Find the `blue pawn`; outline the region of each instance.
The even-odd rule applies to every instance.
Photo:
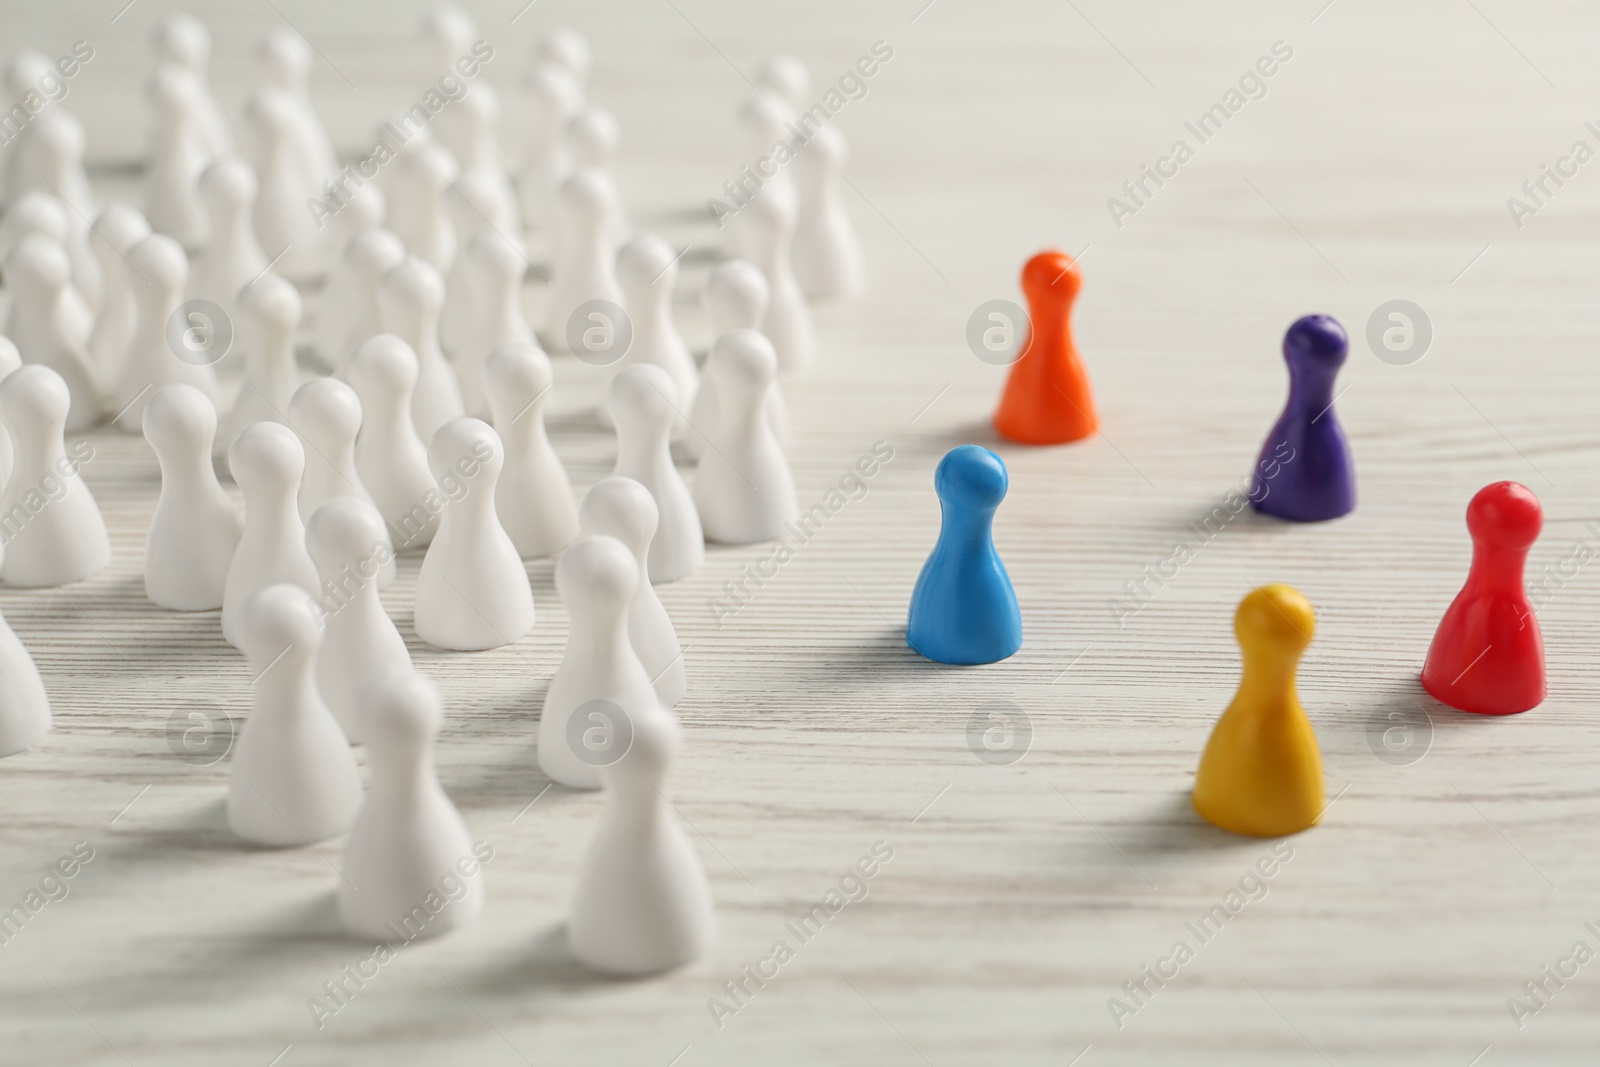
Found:
[[[1354,468],[1348,443],[1333,408],[1335,378],[1347,355],[1348,338],[1341,324],[1329,315],[1308,315],[1294,322],[1285,335],[1283,350],[1290,374],[1290,389],[1285,409],[1264,444],[1253,477],[1250,499],[1256,511],[1290,521],[1311,522],[1336,518],[1352,511],[1355,505]]]
[[[966,665],[989,663],[1005,659],[1017,651],[1022,642],[1021,614],[1010,578],[992,543],[992,519],[1008,488],[1008,472],[1000,457],[986,448],[968,444],[950,450],[936,469],[935,488],[941,503],[942,519],[939,537],[915,584],[908,613],[907,644],[923,656],[935,662]]]

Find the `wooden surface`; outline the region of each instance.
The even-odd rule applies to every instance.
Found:
[[[590,96],[618,113],[626,138],[618,178],[637,224],[689,245],[679,308],[692,344],[707,343],[694,294],[720,238],[700,208],[742,161],[729,110],[755,60],[780,47],[808,60],[820,91],[881,38],[896,55],[836,120],[852,141],[849,204],[871,259],[870,294],[817,312],[818,366],[788,385],[801,506],[814,504],[880,439],[895,457],[721,626],[708,602],[771,548],[713,549],[702,571],[660,591],[689,650],[684,749],[670,791],[713,882],[721,931],[713,953],[683,971],[643,982],[601,982],[569,960],[562,923],[602,798],[550,787],[535,763],[536,714],[566,632],[548,561],[530,564],[540,621],[516,647],[471,656],[424,649],[409,632],[416,559],[385,596],[418,661],[448,697],[440,775],[476,836],[494,846],[482,921],[441,941],[407,946],[319,1030],[306,1002],[373,949],[340,934],[332,906],[340,844],[278,851],[241,847],[223,824],[227,761],[198,767],[174,757],[170,724],[198,706],[243,719],[249,676],[210,615],[161,614],[143,600],[139,560],[159,478],[144,442],[100,431],[85,473],[114,531],[114,565],[95,580],[52,592],[0,591],[0,606],[35,655],[53,696],[57,727],[37,750],[0,762],[0,907],[21,899],[80,840],[95,858],[0,951],[0,1062],[151,1065],[468,1064],[699,1065],[1591,1064],[1600,1034],[1600,963],[1590,962],[1519,1028],[1506,1003],[1600,925],[1596,573],[1571,566],[1542,608],[1552,691],[1540,709],[1505,721],[1464,717],[1423,698],[1416,677],[1430,635],[1466,570],[1465,502],[1482,483],[1512,477],[1536,490],[1547,510],[1530,577],[1599,542],[1594,464],[1600,163],[1589,163],[1518,229],[1505,200],[1591,132],[1596,13],[1579,3],[1139,3],[803,3],[775,11],[711,0],[648,0],[599,7],[514,1],[474,5],[512,121],[527,43],[558,20],[581,26],[597,50]],[[962,339],[967,316],[982,300],[1013,298],[1023,260],[1046,245],[1085,252],[1076,327],[1102,410],[1104,435],[1070,448],[1000,447],[1012,474],[996,533],[1024,609],[1026,644],[1009,662],[971,670],[931,666],[903,646],[906,597],[938,524],[932,466],[955,443],[993,443],[986,421],[1004,372],[974,359]],[[1332,808],[1222,931],[1202,946],[1189,929],[1272,849],[1201,825],[1187,803],[1199,749],[1237,682],[1231,613],[1246,589],[1271,580],[1304,590],[1320,617],[1299,690],[1322,742]],[[1282,329],[1309,310],[1337,314],[1353,337],[1338,410],[1355,446],[1361,504],[1349,519],[1304,528],[1239,516],[1120,626],[1109,605],[1237,486],[1283,401]],[[218,90],[231,108],[245,89],[249,40],[287,18],[319,46],[314,90],[344,152],[356,154],[377,116],[416,97],[429,66],[412,33],[422,6],[216,3],[191,5],[216,27]],[[67,101],[88,124],[101,197],[134,196],[145,36],[161,5],[4,5],[5,41],[57,54],[81,37],[98,50]],[[1144,207],[1115,227],[1105,204],[1280,39],[1294,56]],[[580,491],[608,471],[614,445],[589,415],[594,375],[570,359],[559,363],[552,432]],[[1436,336],[1420,363],[1380,363],[1363,340],[1373,308],[1400,297],[1426,308]],[[1007,700],[1031,722],[1030,750],[1011,766],[982,762],[968,743],[973,713]],[[894,855],[812,942],[788,932],[880,840]],[[1196,954],[1119,1029],[1107,1002],[1183,939]],[[707,1005],[781,939],[795,956],[719,1029]],[[1391,712],[1423,725],[1407,754],[1378,759]]]

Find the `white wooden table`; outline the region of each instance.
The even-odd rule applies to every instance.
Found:
[[[870,255],[871,293],[853,304],[817,308],[819,365],[787,386],[801,504],[808,508],[881,439],[895,458],[721,626],[708,602],[772,548],[713,549],[702,572],[660,591],[689,650],[684,750],[670,791],[708,869],[720,912],[716,950],[685,970],[639,983],[595,980],[566,954],[562,923],[602,799],[549,786],[535,764],[536,711],[565,639],[549,561],[530,564],[540,622],[517,646],[473,656],[425,649],[409,632],[416,559],[385,596],[418,661],[448,697],[440,775],[477,837],[494,846],[482,921],[444,940],[405,947],[318,1029],[307,1002],[373,950],[340,934],[332,906],[340,845],[271,851],[240,846],[224,826],[227,761],[198,767],[173,755],[170,724],[199,708],[241,719],[249,701],[247,669],[209,616],[157,613],[143,600],[139,559],[159,480],[144,442],[100,431],[85,473],[114,532],[114,565],[95,580],[54,592],[0,591],[0,608],[33,651],[53,695],[57,728],[37,750],[0,762],[0,908],[19,901],[81,840],[95,855],[0,951],[0,1062],[153,1065],[466,1064],[699,1065],[1592,1064],[1600,1037],[1600,963],[1589,962],[1519,1027],[1506,1003],[1583,941],[1600,951],[1600,804],[1595,568],[1570,569],[1542,606],[1552,692],[1542,707],[1506,721],[1468,717],[1424,699],[1415,678],[1433,628],[1467,569],[1466,500],[1489,480],[1523,480],[1547,508],[1530,575],[1600,543],[1595,528],[1600,162],[1581,167],[1519,230],[1505,200],[1592,132],[1596,14],[1583,4],[1304,2],[1207,4],[820,2],[764,11],[720,0],[642,0],[603,6],[474,4],[510,118],[528,42],[556,21],[579,25],[597,50],[590,96],[618,113],[626,136],[619,180],[637,224],[692,245],[679,306],[693,344],[707,342],[695,292],[719,239],[701,207],[742,161],[730,109],[756,59],[781,48],[807,59],[821,91],[881,39],[895,55],[835,120],[852,140],[849,204]],[[1237,681],[1231,614],[1247,588],[1291,582],[1316,604],[1320,624],[1300,678],[1336,802],[1221,931],[1203,944],[1189,929],[1273,848],[1202,825],[1187,803],[1198,752]],[[1282,330],[1310,310],[1337,314],[1353,338],[1338,409],[1356,450],[1361,504],[1349,519],[1305,528],[1240,516],[1120,627],[1108,607],[1238,483],[1283,401]],[[996,535],[1023,604],[1026,644],[1009,662],[971,670],[931,666],[903,646],[906,598],[938,524],[930,473],[944,450],[971,440],[997,447],[1011,468]],[[1077,326],[1105,433],[1063,449],[997,446],[986,423],[1004,372],[972,357],[962,335],[973,307],[1016,292],[1021,263],[1047,245],[1085,254]],[[245,91],[252,37],[287,18],[318,46],[314,91],[343,151],[355,155],[379,114],[410,102],[427,77],[427,52],[412,35],[423,6],[208,3],[189,5],[217,31],[216,84],[230,108]],[[146,36],[160,3],[61,7],[4,4],[5,47],[96,47],[68,99],[89,127],[100,195],[133,196]],[[614,444],[592,419],[593,372],[560,361],[552,433],[580,491],[608,472]],[[1420,363],[1381,363],[1363,339],[1372,309],[1400,297],[1426,309],[1435,339]],[[968,743],[975,711],[1009,701],[1032,725],[1028,752],[1009,766],[980,761]],[[1294,53],[1204,145],[1185,130],[1279,40]],[[894,855],[813,941],[789,931],[880,840]],[[1181,137],[1195,155],[1118,229],[1105,202]],[[782,940],[794,955],[719,1028],[707,1004]],[[1174,977],[1134,1002],[1123,990],[1185,940],[1194,953]],[[1390,712],[1423,724],[1409,751],[1379,759]],[[1114,1022],[1109,997],[1139,1008]]]

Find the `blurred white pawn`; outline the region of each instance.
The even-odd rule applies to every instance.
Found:
[[[186,69],[194,76],[199,90],[199,111],[207,149],[212,156],[221,156],[231,151],[232,141],[227,120],[211,89],[209,82],[209,68],[212,50],[212,40],[208,27],[199,19],[182,12],[167,16],[152,29],[150,43],[157,64],[170,63]],[[155,146],[152,142],[152,157]]]
[[[360,700],[372,723],[368,744],[372,778],[369,792],[346,842],[339,885],[339,914],[347,930],[355,935],[380,941],[406,941],[445,934],[468,923],[481,912],[484,900],[483,876],[467,826],[439,783],[432,752],[443,715],[437,691],[426,678],[400,668],[373,677],[361,690]],[[419,904],[432,898],[442,901],[439,907],[423,906],[424,922],[417,914]]]
[[[588,318],[581,322],[575,318],[580,308],[595,301],[605,301],[620,308],[623,298],[614,267],[614,247],[609,242],[608,230],[611,207],[615,200],[615,189],[608,175],[598,170],[579,170],[564,182],[561,195],[563,211],[560,229],[560,251],[553,287],[549,295],[542,336],[549,351],[577,351],[580,356],[606,361],[609,347],[585,350],[581,340],[591,323]],[[610,323],[608,346],[616,340],[616,323]],[[572,333],[580,337],[580,350],[572,348]]]
[[[75,445],[70,459],[65,448],[64,427],[71,399],[65,382],[58,373],[45,366],[31,365],[20,368],[0,381],[0,422],[12,438],[13,467],[0,500],[0,514],[5,515],[3,560],[0,564],[0,580],[9,585],[26,587],[59,586],[83,580],[103,570],[112,556],[107,533],[97,502],[79,473],[86,443]]]
[[[755,69],[754,80],[758,87],[773,91],[787,103],[791,111],[798,114],[806,110],[809,104],[812,82],[808,68],[801,60],[789,55],[777,54],[767,58]]]
[[[429,10],[420,23],[420,33],[434,48],[432,68],[424,72],[429,79],[435,79],[445,72],[454,72],[456,60],[470,53],[472,44],[478,39],[478,30],[470,14],[454,3],[442,3]],[[451,151],[458,151],[454,145]]]
[[[388,229],[372,228],[352,236],[329,274],[320,303],[316,335],[317,347],[324,360],[337,370],[342,370],[359,344],[381,332],[377,290],[382,276],[405,260],[407,255],[403,242]]]
[[[373,144],[382,143],[390,154],[379,169],[375,180],[387,204],[386,225],[392,228],[397,202],[405,198],[403,165],[413,156],[428,147],[439,144],[430,125],[420,122],[412,111],[396,113],[373,129]]]
[[[799,196],[794,186],[768,186],[736,216],[733,224],[742,235],[741,243],[749,257],[765,274],[769,287],[769,301],[760,328],[772,343],[777,356],[780,374],[790,374],[806,368],[814,358],[814,335],[810,312],[791,265],[790,252],[798,216]]]
[[[101,382],[109,385],[118,381],[121,374],[122,362],[132,338],[137,319],[137,304],[129,279],[133,277],[127,266],[127,255],[132,247],[152,232],[141,211],[123,204],[111,204],[96,217],[91,234],[90,247],[100,264],[104,281],[104,294],[88,340],[89,350]]]
[[[486,171],[466,171],[461,174],[447,199],[457,239],[458,250],[463,250],[472,238],[483,232],[495,232],[520,241],[521,228],[514,197],[507,199],[500,177]]]
[[[702,293],[703,308],[711,325],[712,340],[739,329],[760,329],[766,315],[771,291],[765,274],[748,260],[727,260],[712,271]],[[684,443],[691,458],[699,458],[704,450],[707,437],[715,434],[719,416],[717,381],[709,358],[701,372],[700,384],[693,407],[689,409],[689,424]],[[779,386],[775,383],[768,397],[768,423],[781,446],[787,449],[789,441],[789,422],[787,408]]]
[[[517,641],[532,629],[536,612],[531,586],[519,555],[496,515],[495,486],[504,464],[504,448],[492,428],[475,418],[460,418],[443,425],[429,447],[429,462],[436,481],[447,493],[439,528],[424,558],[417,585],[414,627],[418,637],[435,647],[463,651],[491,649]]]
[[[746,143],[749,158],[756,159],[773,156],[777,164],[774,175],[764,178],[753,199],[759,199],[773,189],[794,192],[794,182],[786,166],[792,156],[794,136],[787,124],[794,118],[794,112],[783,97],[768,89],[757,88],[749,91],[740,98],[735,114],[737,126]],[[740,235],[735,231],[735,253],[748,258],[754,258],[749,249],[738,243]],[[775,147],[782,145],[784,151],[775,151]]]
[[[592,62],[592,51],[587,41],[580,32],[571,27],[552,27],[534,43],[534,62],[541,64],[549,63],[557,65],[574,80],[579,89],[583,90]]]
[[[677,819],[664,788],[679,745],[680,728],[675,717],[658,709],[631,717],[631,746],[599,771],[606,791],[606,809],[576,884],[568,926],[568,942],[575,959],[591,969],[611,975],[642,975],[664,971],[690,962],[705,953],[715,937],[714,906],[703,866]]]
[[[599,107],[589,106],[583,108],[569,121],[566,132],[573,170],[593,169],[605,172],[614,179],[613,169],[621,139],[620,126],[612,113]],[[613,195],[608,209],[609,217],[607,229],[612,249],[619,247],[630,237],[631,229],[620,196]]]
[[[619,373],[609,388],[609,403],[617,432],[617,458],[614,474],[635,480],[649,491],[658,509],[658,525],[649,547],[648,576],[653,583],[672,582],[692,573],[705,559],[705,541],[699,515],[690,491],[673,462],[670,450],[670,433],[682,405],[678,403],[671,377],[655,364],[636,364]]]
[[[693,495],[708,540],[734,545],[777,539],[789,523],[798,518],[798,504],[789,462],[768,424],[766,397],[776,378],[776,357],[770,341],[757,330],[739,330],[718,339],[709,358],[719,387],[719,415],[714,439],[699,461]]]
[[[5,277],[12,299],[6,331],[16,345],[23,362],[47,366],[62,378],[70,396],[70,411],[64,414],[66,428],[75,433],[97,424],[103,414],[101,388],[88,349],[81,307],[71,303],[70,264],[63,248],[42,236],[29,236],[15,246],[5,260]]]
[[[582,104],[582,88],[566,67],[546,61],[535,67],[531,81],[532,96],[522,162],[518,175],[518,187],[522,216],[528,228],[554,230],[561,215],[559,190],[572,168],[566,133],[568,123]]]
[[[455,155],[461,171],[458,189],[469,184],[482,204],[473,204],[471,213],[478,218],[469,225],[462,227],[464,242],[467,232],[473,232],[485,225],[493,226],[508,235],[521,233],[516,197],[502,159],[498,136],[501,108],[498,93],[488,81],[480,81],[445,111],[460,130],[461,140],[459,146],[448,146]],[[453,198],[459,203],[463,197]]]
[[[13,201],[0,225],[3,238],[0,242],[6,256],[24,239],[31,236],[42,237],[67,252],[70,265],[74,261],[69,243],[68,209],[61,200],[51,194],[35,191]],[[92,329],[96,317],[77,285],[76,268],[72,265],[73,276],[69,281],[63,299],[67,321],[78,325],[86,338]]]
[[[293,584],[312,597],[319,594],[319,579],[306,547],[304,526],[296,504],[296,493],[306,463],[303,447],[292,429],[278,422],[260,422],[246,428],[233,443],[228,454],[230,470],[244,497],[245,519],[241,539],[232,559],[225,583],[221,620],[223,635],[232,645],[250,653],[241,642],[245,633],[241,626],[245,606],[258,591],[279,583]]]
[[[362,408],[357,395],[349,385],[335,378],[325,377],[306,382],[294,394],[288,406],[289,423],[300,436],[306,451],[306,465],[297,499],[302,519],[307,520],[328,501],[348,497],[373,506],[373,500],[360,479],[355,458],[355,445],[362,421]],[[396,575],[393,546],[385,534],[382,539],[385,551],[376,573],[379,587],[386,587]]]
[[[6,685],[0,691],[0,758],[21,752],[38,743],[51,728],[52,718],[48,695],[31,655],[4,618],[0,616],[0,677],[5,677]]]
[[[200,247],[206,239],[206,218],[197,191],[198,177],[214,158],[199,88],[192,72],[171,64],[162,64],[150,77],[145,88],[153,119],[145,191],[145,212],[152,229],[190,247]]]
[[[274,269],[285,277],[301,280],[315,276],[324,264],[321,233],[306,202],[321,196],[320,188],[308,177],[297,136],[293,99],[285,92],[265,87],[249,95],[243,109],[255,148],[258,190],[251,219],[261,247],[274,262]]]
[[[363,423],[356,445],[356,468],[385,521],[396,547],[402,550],[425,547],[435,535],[443,500],[428,465],[427,449],[415,431],[411,413],[412,396],[418,378],[417,358],[401,338],[381,333],[360,344],[348,362],[347,375],[363,406]]]
[[[802,203],[792,249],[793,270],[807,296],[816,299],[856,296],[865,286],[865,264],[858,236],[844,208],[842,191],[847,150],[844,136],[832,125],[821,127],[799,151],[796,164]]]
[[[634,479],[613,476],[598,481],[585,496],[579,511],[580,526],[585,535],[607,535],[619,540],[636,556],[639,582],[629,615],[629,633],[634,650],[651,679],[658,699],[669,708],[679,703],[687,691],[687,680],[682,649],[672,622],[654,589],[647,572],[647,553],[658,524],[659,512],[650,491]]]
[[[0,382],[22,365],[20,355],[14,343],[7,337],[0,335]],[[0,422],[0,491],[2,491],[10,476],[13,460],[13,450],[9,432],[5,430],[3,422]]]
[[[0,70],[0,81],[4,84],[5,108],[7,115],[20,106],[31,113],[27,103],[30,93],[41,114],[55,104],[42,90],[56,74],[52,61],[41,53],[25,48],[11,55]],[[11,192],[13,158],[18,148],[22,147],[31,135],[31,123],[24,123],[10,141],[0,146],[0,160],[5,164],[0,170],[3,174],[7,205],[15,200]]]
[[[62,241],[72,261],[74,281],[90,310],[98,308],[103,288],[101,271],[88,246],[88,230],[96,210],[83,164],[85,136],[81,121],[61,108],[53,108],[39,115],[30,128],[31,135],[16,157],[19,185],[11,187],[12,202],[35,192],[48,193],[64,205],[65,234]]]
[[[252,221],[252,213],[258,190],[255,176],[249,165],[234,157],[224,157],[211,164],[199,177],[199,192],[207,211],[210,240],[190,271],[187,295],[188,300],[208,300],[232,317],[238,292],[267,268],[268,260],[257,241]]]
[[[579,535],[577,509],[570,480],[546,433],[544,409],[553,380],[549,358],[534,344],[525,340],[496,347],[486,359],[484,379],[496,429],[506,450],[505,467],[496,486],[496,510],[520,557],[530,559],[552,555],[573,541]]]
[[[299,371],[295,360],[294,339],[303,308],[298,291],[290,282],[270,272],[240,291],[237,300],[237,347],[243,350],[244,378],[229,416],[222,444],[226,449],[250,426],[262,422],[288,423],[289,403],[299,385]]]
[[[433,142],[394,161],[396,173],[389,200],[389,226],[404,242],[411,253],[431,264],[442,273],[450,269],[457,252],[457,235],[446,200],[459,176],[458,166],[452,154],[441,145]]]
[[[253,678],[251,709],[232,752],[227,810],[229,828],[242,839],[260,845],[287,846],[315,843],[340,834],[352,826],[362,803],[362,782],[350,745],[313,684],[313,670],[323,633],[310,596],[296,585],[272,584],[251,597],[241,616],[238,628]]]
[[[523,281],[527,262],[520,248],[513,245],[498,233],[485,230],[464,251],[462,261],[472,263],[468,276],[471,286],[465,301],[471,308],[453,363],[459,380],[464,404],[468,414],[483,417],[489,414],[489,402],[483,389],[484,362],[491,351],[508,344],[534,344],[532,331],[522,310]]]
[[[337,160],[328,131],[316,113],[310,98],[309,83],[313,52],[309,43],[297,32],[287,27],[279,27],[266,33],[256,46],[255,54],[262,83],[283,92],[288,97],[293,138],[308,187],[319,191],[323,181],[333,178],[338,172]],[[258,173],[264,169],[259,158],[256,163]]]
[[[147,538],[144,559],[144,586],[147,598],[158,607],[180,611],[216,610],[222,606],[227,575],[243,531],[243,520],[217,478],[211,455],[219,417],[206,394],[188,385],[172,384],[155,391],[142,416],[143,434],[156,453],[161,473],[160,493]]]
[[[412,415],[418,436],[429,443],[439,427],[464,413],[459,385],[439,345],[438,324],[444,298],[443,285],[438,270],[424,260],[414,255],[384,274],[379,284],[378,303],[382,328],[406,341],[417,359],[418,376],[412,399]]]
[[[322,202],[335,206],[332,215],[319,214],[318,220],[323,253],[328,263],[336,267],[354,237],[362,232],[385,225],[388,213],[387,199],[382,187],[376,181],[369,181],[357,188],[351,186],[352,193],[337,203],[330,199]]]
[[[576,789],[598,789],[601,784],[599,769],[603,761],[614,760],[630,726],[636,731],[643,717],[665,715],[650,679],[632,645],[629,634],[630,612],[639,581],[637,562],[626,546],[609,536],[583,536],[560,556],[555,569],[555,587],[568,611],[570,623],[562,659],[550,683],[541,711],[538,742],[538,765],[552,780]],[[598,737],[613,745],[586,743]]]
[[[674,418],[673,432],[680,435],[687,426],[687,416],[699,386],[699,376],[694,360],[675,323],[671,304],[678,275],[678,258],[664,239],[651,235],[640,235],[624,246],[617,257],[617,272],[633,334],[631,345],[620,361],[608,368],[608,380],[627,366],[645,362],[662,367],[674,381],[679,412]],[[603,397],[598,406],[602,425],[612,426],[610,405]]]
[[[188,261],[177,241],[159,233],[142,239],[129,250],[125,266],[137,309],[135,330],[124,356],[114,402],[117,409],[116,425],[126,432],[141,432],[143,407],[152,390],[177,381],[195,386],[215,401],[217,386],[212,364],[225,353],[213,351],[220,343],[218,332],[227,324],[197,322],[195,315],[177,337],[173,336],[174,317],[179,308],[188,275]]]
[[[322,580],[321,615],[325,633],[314,673],[322,697],[352,743],[368,742],[373,734],[358,696],[361,686],[375,676],[392,669],[410,669],[411,661],[403,639],[386,612],[378,594],[377,574],[384,561],[393,559],[383,521],[371,504],[355,497],[339,497],[319,506],[306,522],[307,548]]]

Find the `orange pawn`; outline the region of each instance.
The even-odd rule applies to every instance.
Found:
[[[1001,437],[1022,444],[1057,444],[1079,440],[1095,432],[1098,424],[1088,377],[1072,338],[1070,319],[1072,306],[1081,285],[1081,273],[1074,259],[1061,251],[1045,251],[1029,260],[1022,273],[1022,287],[1029,305],[1030,334],[1012,367],[993,422]]]

